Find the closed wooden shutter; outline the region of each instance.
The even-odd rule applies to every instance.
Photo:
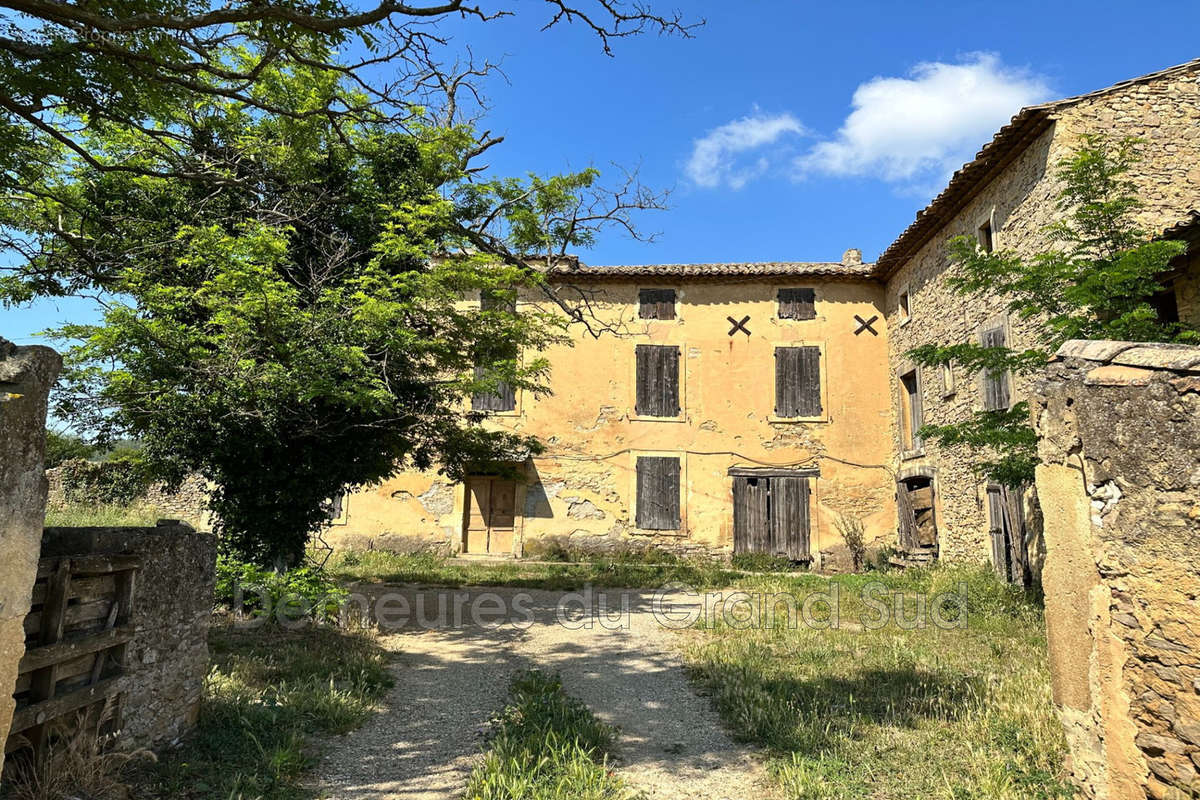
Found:
[[[680,414],[679,395],[679,348],[673,346],[637,345],[636,350],[636,413],[641,416],[676,417]]]
[[[639,293],[639,317],[643,319],[674,320],[675,316],[676,293],[674,289],[641,289]]]
[[[515,391],[506,381],[499,381],[496,392],[492,393],[486,392],[477,393],[472,396],[472,409],[483,411],[515,411]],[[477,378],[483,377],[484,373],[484,367],[475,367],[475,374]]]
[[[989,525],[992,548],[992,559],[995,572],[1005,580],[1009,580],[1010,569],[1009,556],[1009,547],[1006,534],[1005,513],[1005,504],[1001,488],[997,486],[992,486],[987,488],[987,495],[989,515]]]
[[[637,458],[636,525],[639,529],[654,530],[680,530],[680,460],[674,457],[647,457]]]
[[[1008,375],[1004,370],[995,372],[986,372],[983,377],[984,393],[984,410],[1007,410],[1011,404]],[[981,335],[981,345],[986,348],[1001,348],[1006,347],[1006,335],[1003,326],[984,331]]]
[[[778,295],[779,310],[778,315],[780,319],[810,320],[816,318],[815,307],[815,290],[811,288],[790,288],[779,290]]]
[[[822,412],[820,372],[820,348],[815,346],[783,347],[776,349],[776,415],[783,418],[820,416]]]

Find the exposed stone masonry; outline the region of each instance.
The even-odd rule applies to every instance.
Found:
[[[1033,396],[1042,460],[1037,483],[1046,517],[1047,556],[1044,577],[1054,692],[1069,737],[1074,778],[1091,798],[1149,798],[1168,800],[1196,797],[1200,781],[1200,460],[1200,347],[1109,342],[1069,342]]]

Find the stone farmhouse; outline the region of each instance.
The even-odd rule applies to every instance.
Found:
[[[913,559],[989,560],[1012,579],[1026,578],[1040,566],[1040,516],[1033,493],[1017,496],[978,481],[968,456],[918,439],[921,424],[957,421],[976,409],[1008,407],[1029,395],[1030,385],[1009,375],[966,376],[953,369],[919,370],[904,357],[917,344],[971,341],[1019,347],[1031,344],[1038,321],[1008,318],[1003,296],[961,298],[948,289],[946,242],[956,235],[977,236],[980,246],[1032,254],[1051,247],[1044,228],[1058,216],[1055,165],[1091,133],[1142,138],[1143,159],[1132,176],[1144,204],[1139,221],[1145,230],[1195,243],[1200,235],[1200,70],[1198,60],[1084,95],[1023,109],[964,167],[872,265],[851,249],[837,262],[669,265],[603,267],[574,263],[548,270],[548,280],[562,291],[587,291],[594,313],[615,331],[595,338],[579,330],[573,346],[550,350],[553,395],[536,400],[516,391],[471,400],[492,412],[488,423],[538,435],[547,448],[539,457],[512,457],[523,480],[512,480],[485,466],[459,485],[435,473],[406,473],[339,499],[326,540],[333,545],[405,549],[434,546],[468,554],[518,555],[539,539],[599,547],[635,540],[686,552],[766,551],[799,560],[819,559],[842,543],[839,525],[859,521],[869,540],[894,546]],[[1200,250],[1196,245],[1166,279],[1159,312],[1200,326]],[[517,306],[539,300],[522,294]]]

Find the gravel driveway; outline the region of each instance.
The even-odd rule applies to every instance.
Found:
[[[414,587],[357,586],[386,633],[381,642],[398,656],[392,668],[397,684],[364,727],[331,743],[318,770],[320,791],[330,800],[442,800],[457,797],[482,750],[487,718],[504,703],[508,681],[517,670],[534,667],[561,673],[566,692],[583,700],[601,719],[620,728],[617,753],[621,775],[650,799],[761,800],[772,796],[765,770],[753,751],[731,741],[706,700],[694,695],[675,650],[677,634],[654,618],[651,593],[628,590],[597,590],[589,595],[504,588],[447,589]],[[582,611],[586,604],[609,612],[603,620]]]

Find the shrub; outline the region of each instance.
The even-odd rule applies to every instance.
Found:
[[[152,483],[140,455],[133,452],[123,452],[104,462],[92,462],[81,459],[64,460],[59,466],[65,500],[70,503],[125,506],[144,496]]]
[[[866,550],[864,525],[860,519],[840,514],[836,522],[837,527],[843,538],[850,553],[853,571],[858,572],[862,570],[866,559]]]
[[[263,568],[227,555],[220,555],[217,560],[216,601],[229,607],[238,613],[280,621],[290,619],[307,618],[319,623],[335,622],[348,595],[347,591],[341,587],[324,571],[307,566],[280,572]]]

